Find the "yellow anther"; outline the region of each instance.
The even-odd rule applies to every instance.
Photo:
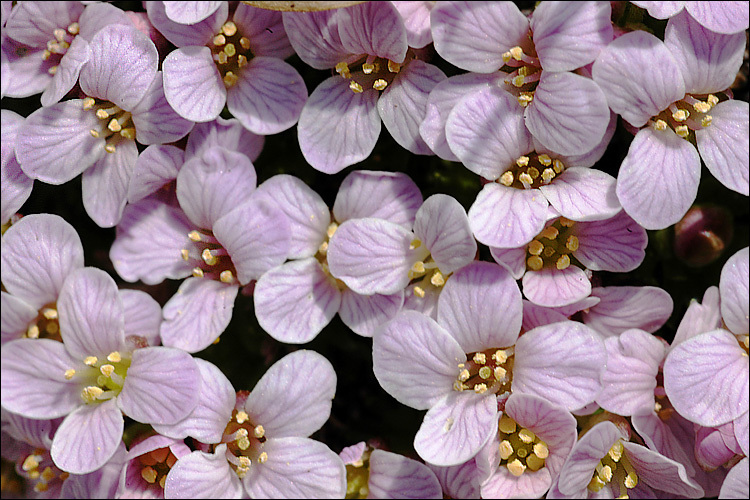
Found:
[[[236,49],[234,45],[235,44],[229,43],[224,47],[223,52],[229,57],[233,57],[236,53]]]
[[[52,66],[47,70],[49,74],[54,76],[56,73],[58,69],[58,67],[56,66]]]
[[[495,351],[496,352],[492,355],[492,359],[494,359],[497,363],[502,364],[506,362],[508,358],[508,354],[505,350],[499,349]]]
[[[675,133],[679,136],[683,138],[687,138],[689,134],[689,128],[685,125],[680,125],[675,128]]]
[[[106,119],[111,115],[104,109],[98,109],[96,112],[96,116],[100,119]]]
[[[488,389],[487,390],[487,385],[483,383],[479,383],[481,384],[476,384],[474,387],[474,392],[478,394],[484,394]]]
[[[226,39],[224,35],[222,34],[217,34],[213,39],[213,44],[216,46],[221,46],[225,44],[226,43]]]
[[[710,115],[705,115],[701,120],[701,124],[703,127],[707,127],[710,125],[711,125],[712,120],[712,116]]]
[[[350,74],[350,71],[346,62],[339,62],[335,67],[336,72],[343,76],[345,78],[349,78]]]
[[[518,435],[520,440],[525,443],[528,444],[533,443],[533,442],[535,438],[536,437],[534,433],[528,429],[524,428],[519,431]]]
[[[553,166],[555,173],[559,174],[560,173],[565,169],[565,167],[562,161],[558,159],[554,159],[556,160],[553,160]]]
[[[494,378],[498,381],[502,381],[506,380],[507,370],[502,367],[496,366],[493,371]]]
[[[413,265],[411,269],[412,272],[416,274],[424,273],[425,271],[424,263],[422,261],[418,261],[413,264]]]
[[[621,442],[619,440],[613,445],[608,452],[608,456],[615,462],[619,462],[622,457],[623,452],[624,448]]]
[[[219,52],[216,56],[216,59],[219,64],[226,64],[228,60],[228,56],[222,51],[223,52]]]
[[[81,397],[86,403],[90,403],[96,400],[99,396],[103,394],[104,391],[100,388],[95,386],[88,386],[82,390]]]
[[[42,314],[46,319],[51,320],[53,320],[58,318],[58,314],[56,309],[52,308],[45,308],[42,310]]]
[[[533,182],[532,178],[528,173],[524,172],[519,175],[519,181],[526,187],[530,186]]]
[[[133,140],[134,140],[136,136],[134,128],[125,128],[120,131],[120,136],[121,136],[126,139]]]
[[[50,58],[52,53],[48,50],[44,50],[42,56],[42,60],[46,61],[47,60]]]
[[[510,61],[512,57],[511,53],[508,51],[509,52],[504,52],[502,55],[503,62],[506,63]]]
[[[689,116],[690,115],[688,111],[684,109],[678,109],[677,111],[672,114],[672,118],[676,121],[678,122],[682,122],[686,120]]]
[[[526,167],[529,163],[529,157],[527,156],[521,156],[516,160],[516,164],[520,167]]]
[[[558,221],[564,227],[572,227],[575,223],[575,221],[573,221],[564,217],[560,217]]]
[[[203,271],[200,268],[196,267],[192,269],[192,276],[198,278],[202,278],[204,275]]]
[[[425,295],[425,290],[418,286],[415,286],[413,289],[414,295],[420,298],[423,298]]]
[[[500,183],[506,186],[510,187],[513,183],[514,178],[513,177],[513,173],[510,171],[506,171],[501,175],[500,179]]]
[[[514,451],[511,444],[508,440],[502,440],[499,445],[499,455],[502,460],[506,460],[512,455]]]
[[[714,95],[713,94],[709,94],[707,97],[706,102],[712,107],[719,103],[719,99]]]
[[[258,463],[261,464],[265,463],[268,459],[268,456],[266,452],[262,452],[258,458]]]
[[[82,105],[84,110],[88,110],[92,108],[93,107],[95,103],[95,99],[94,99],[90,97],[87,97],[82,100]]]
[[[594,475],[592,479],[588,485],[588,489],[594,492],[599,492],[606,484],[598,475]]]
[[[544,246],[540,241],[536,240],[532,240],[529,244],[528,246],[528,250],[531,255],[539,255],[543,252]]]
[[[436,270],[430,279],[431,284],[437,287],[439,287],[445,284],[445,280],[442,274],[437,270]]]
[[[602,482],[608,483],[612,480],[613,474],[611,467],[607,465],[601,465],[601,461],[596,467],[597,472],[599,477],[604,481]]]
[[[544,166],[548,166],[552,165],[552,159],[546,154],[541,154],[543,155],[538,155],[538,161]]]
[[[227,87],[231,87],[236,84],[239,79],[233,72],[229,71],[225,75],[223,79],[224,82]]]
[[[334,222],[334,223],[329,224],[329,225],[326,230],[326,233],[329,239],[334,235],[339,225]]]
[[[556,268],[559,270],[563,270],[569,267],[571,262],[570,261],[570,257],[567,255],[562,255],[556,262]]]
[[[254,429],[253,433],[255,437],[259,439],[263,437],[264,437],[265,433],[264,427],[261,425],[257,425]]]
[[[527,92],[521,92],[521,94],[517,97],[517,101],[522,107],[526,107],[527,105],[533,101],[533,93]]]
[[[241,47],[245,50],[249,50],[250,48],[250,40],[244,36],[240,38],[239,43]]]
[[[479,364],[477,365],[482,365],[486,364],[486,356],[484,353],[478,352],[476,353],[475,353],[472,359],[473,359],[474,363]]]
[[[462,391],[467,389],[467,386],[466,386],[462,383],[460,381],[456,380],[453,384],[453,390],[458,391]]]
[[[117,363],[121,361],[122,361],[122,359],[121,355],[118,351],[114,351],[110,353],[109,353],[107,357],[107,360],[113,363]]]
[[[421,240],[417,239],[415,239],[410,242],[409,250],[413,250],[420,247],[421,245]]]
[[[527,169],[527,173],[532,179],[536,179],[538,178],[540,174],[538,169],[534,167],[530,167]]]
[[[360,84],[355,81],[351,81],[349,85],[349,88],[355,93],[361,93],[363,92],[363,88]]]
[[[545,460],[533,454],[526,457],[526,464],[529,470],[534,471],[540,470],[545,464]]]
[[[543,181],[546,183],[550,182],[554,178],[556,174],[552,168],[547,168],[545,169],[544,169],[541,175]]]
[[[233,36],[237,31],[237,26],[231,21],[227,21],[222,27],[222,33],[227,36]]]
[[[232,283],[234,279],[233,274],[230,270],[225,270],[220,273],[220,281],[227,284]]]
[[[626,488],[631,489],[635,488],[637,486],[638,480],[637,475],[634,473],[628,473],[624,481],[624,484]]]
[[[147,483],[151,484],[155,484],[158,474],[156,470],[149,466],[146,466],[141,471],[141,476]]]
[[[511,83],[516,87],[522,87],[524,84],[525,77],[522,75],[518,75],[513,78],[512,77]]]
[[[23,470],[28,472],[29,471],[38,468],[39,464],[39,462],[36,455],[30,455],[23,461],[22,468]]]
[[[241,424],[245,422],[249,419],[249,415],[245,412],[241,410],[242,411],[238,411],[234,419],[238,422],[237,423]]]
[[[382,79],[377,79],[373,84],[373,88],[376,90],[381,91],[385,89],[387,87],[388,83],[386,80]]]
[[[375,69],[375,68],[374,64],[370,63],[364,63],[362,66],[362,72],[365,74],[371,74]]]
[[[194,230],[187,234],[189,239],[195,242],[200,242],[201,240],[201,236],[199,232],[195,230]]]
[[[511,434],[515,432],[517,428],[516,422],[505,414],[503,414],[498,422],[498,428],[502,433],[507,434]]]
[[[181,255],[181,256],[184,261],[188,261],[189,259],[189,252],[187,249],[183,249],[180,251]]]
[[[400,70],[401,65],[390,60],[388,60],[388,65],[387,63],[388,70],[389,72],[394,73],[398,73]]]
[[[242,450],[247,450],[250,446],[250,441],[248,437],[246,436],[241,436],[235,441],[237,442],[237,446]]]
[[[693,108],[696,112],[700,113],[704,113],[709,112],[712,106],[709,103],[701,101],[699,101],[693,104]]]
[[[533,448],[534,454],[538,457],[542,459],[546,459],[549,455],[549,450],[545,442],[539,442],[534,444]]]
[[[566,248],[572,252],[576,251],[579,247],[579,241],[577,237],[572,235],[570,236],[569,236],[566,242]]]
[[[318,253],[319,253],[323,256],[327,255],[327,251],[329,247],[329,245],[327,241],[324,241],[318,248]]]
[[[78,34],[80,30],[80,26],[78,22],[72,22],[67,28],[68,33],[72,35],[76,35]]]
[[[487,366],[483,366],[479,371],[479,376],[484,380],[485,380],[489,379],[492,375],[492,370],[491,368]]]
[[[105,364],[107,365],[102,365],[100,368],[100,372],[106,377],[110,377],[115,370],[114,366],[110,364]]]
[[[520,61],[523,55],[523,51],[521,47],[519,46],[515,46],[509,50],[510,54],[515,60]]]
[[[553,226],[547,226],[540,234],[540,236],[548,239],[552,240],[556,239],[559,234],[559,233],[558,229]]]
[[[555,252],[556,251],[555,248],[551,246],[547,246],[544,250],[542,255],[545,257],[551,257]]]
[[[120,124],[117,119],[113,118],[109,123],[107,128],[111,131],[114,132],[119,132],[122,128]]]
[[[53,35],[58,42],[63,42],[65,41],[66,31],[61,28],[57,28],[53,30]]]
[[[27,338],[39,338],[40,331],[39,327],[35,324],[33,324],[28,327],[27,332],[26,334]]]
[[[248,63],[247,57],[243,55],[239,55],[238,58],[237,63],[239,68],[241,68],[245,67]]]
[[[654,128],[659,131],[663,131],[667,129],[667,122],[661,119],[658,119],[654,124]]]
[[[507,468],[512,475],[519,477],[525,472],[526,466],[521,463],[519,459],[516,459],[506,465]]]
[[[469,370],[465,369],[464,369],[459,373],[458,380],[462,382],[463,382],[467,381],[470,377],[471,376]]]
[[[59,327],[57,323],[55,322],[49,322],[45,327],[46,332],[50,334],[54,334],[58,332],[59,331]]]
[[[95,356],[89,356],[84,359],[84,364],[85,364],[92,367],[96,365],[98,361],[97,357]]]
[[[537,256],[532,256],[528,259],[527,260],[527,264],[528,268],[534,271],[537,271],[542,269],[544,263],[541,257]]]
[[[64,375],[66,380],[70,380],[72,379],[76,372],[76,370],[71,368],[72,369],[67,369],[64,373]]]
[[[218,261],[218,259],[211,253],[210,249],[207,248],[202,251],[201,256],[204,262],[208,265],[215,265]]]
[[[112,144],[107,144],[104,148],[106,152],[111,154],[115,152],[116,151],[116,147]]]

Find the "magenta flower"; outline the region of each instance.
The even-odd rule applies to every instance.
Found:
[[[52,184],[63,184],[83,172],[83,200],[87,213],[100,227],[112,227],[119,222],[126,202],[128,185],[139,154],[135,140],[142,144],[159,144],[178,140],[189,132],[194,124],[176,115],[164,97],[161,72],[157,71],[158,56],[154,43],[132,26],[110,25],[98,31],[89,44],[90,58],[80,71],[80,86],[88,97],[63,102],[39,109],[29,116],[19,131],[16,155],[25,173],[30,177]]]
[[[493,263],[475,262],[454,273],[438,298],[437,321],[416,311],[403,311],[377,330],[373,338],[373,370],[381,386],[398,401],[415,409],[428,410],[414,443],[416,451],[426,461],[439,466],[457,465],[474,457],[493,435],[498,416],[498,397],[504,400],[511,393],[533,394],[569,410],[579,409],[591,402],[600,389],[599,377],[605,365],[606,355],[602,341],[594,331],[583,325],[568,321],[536,328],[519,336],[521,324],[521,302],[518,287],[508,272]]]
[[[491,252],[495,260],[510,271],[516,279],[522,279],[524,296],[535,304],[548,307],[566,306],[589,296],[591,292],[590,271],[628,272],[639,266],[645,255],[645,249],[648,242],[646,231],[632,220],[623,210],[616,215],[606,220],[587,222],[574,222],[563,217],[551,219],[543,231],[524,247],[510,249],[491,247]]]
[[[291,343],[304,343],[313,339],[331,320],[337,312],[344,323],[357,334],[370,337],[378,326],[395,315],[404,303],[404,290],[400,289],[384,294],[361,294],[330,274],[328,258],[329,243],[341,224],[348,220],[364,217],[378,217],[404,229],[411,228],[422,199],[420,191],[409,177],[400,173],[369,171],[354,171],[342,181],[331,212],[319,195],[294,176],[282,175],[272,177],[258,188],[257,195],[276,206],[286,214],[291,228],[292,240],[288,255],[289,261],[265,273],[257,282],[254,291],[255,313],[262,328],[279,341]]]
[[[338,74],[327,79],[314,90],[301,113],[298,129],[300,147],[307,161],[316,169],[326,173],[335,173],[366,158],[372,151],[380,134],[382,121],[396,142],[414,154],[433,154],[419,135],[419,126],[424,114],[429,91],[446,76],[437,67],[419,60],[407,43],[407,31],[396,7],[390,2],[368,2],[346,8],[312,13],[284,13],[283,18],[291,42],[301,59],[316,69],[334,68]]]
[[[198,123],[216,119],[225,106],[248,130],[261,135],[276,134],[296,124],[307,97],[307,91],[303,80],[294,68],[282,60],[293,53],[283,26],[280,13],[239,4],[230,21],[228,2],[222,2],[214,12],[199,22],[192,24],[181,24],[170,19],[165,7],[172,2],[149,2],[147,9],[149,18],[158,31],[179,48],[170,53],[163,62],[164,80],[164,91],[168,102],[180,116]]]
[[[618,173],[616,193],[625,211],[647,229],[661,229],[679,221],[695,200],[700,178],[701,158],[711,173],[728,188],[747,196],[750,191],[749,183],[750,173],[748,126],[748,103],[730,99],[725,91],[733,82],[741,64],[745,45],[745,34],[721,35],[702,27],[685,12],[671,18],[667,24],[664,42],[643,30],[627,33],[614,41],[600,54],[593,66],[593,77],[604,92],[613,111],[639,130]]]
[[[748,29],[750,17],[746,3],[739,1],[712,2],[708,1],[672,1],[668,2],[656,1],[633,1],[632,3],[647,10],[650,15],[658,19],[669,19],[680,13],[684,9],[699,23],[704,27],[717,33],[728,34],[734,34]]]
[[[15,147],[18,130],[24,121],[23,117],[12,111],[3,109],[1,113],[2,127],[0,143],[0,188],[2,192],[0,210],[0,224],[6,224],[30,196],[33,186],[33,180],[24,174],[15,156]]]
[[[161,335],[163,344],[193,352],[205,349],[223,332],[231,319],[234,301],[240,288],[283,262],[289,250],[290,233],[289,224],[283,213],[274,206],[252,195],[256,185],[256,174],[252,163],[244,154],[213,146],[186,162],[177,175],[176,191],[179,207],[148,198],[127,207],[109,254],[117,272],[125,281],[156,284],[166,279],[186,279],[164,308]]]
[[[431,11],[432,32],[437,52],[449,62],[463,69],[478,73],[494,73],[500,70],[505,89],[512,94],[523,109],[524,123],[534,137],[545,147],[564,155],[578,155],[587,153],[602,141],[609,119],[609,112],[604,95],[595,82],[571,72],[594,61],[601,50],[612,40],[611,9],[608,2],[545,2],[536,7],[530,19],[526,18],[512,2],[440,2]]]
[[[65,416],[52,442],[51,454],[56,466],[65,471],[78,474],[91,472],[101,467],[113,456],[122,438],[124,422],[123,413],[136,421],[153,424],[177,422],[197,405],[193,397],[200,385],[197,365],[190,355],[181,350],[164,347],[145,347],[136,339],[126,337],[125,307],[113,279],[101,270],[84,267],[70,274],[63,284],[58,301],[61,342],[47,339],[18,339],[5,344],[2,350],[2,407],[29,418],[54,418]]]
[[[180,439],[191,436],[208,445],[205,451],[195,451],[181,458],[172,466],[165,483],[165,498],[241,498],[248,495],[252,498],[342,498],[346,490],[346,471],[342,460],[324,444],[307,437],[321,427],[329,417],[336,384],[336,374],[328,361],[315,352],[300,350],[286,356],[271,366],[249,394],[245,390],[237,394],[228,379],[213,365],[204,361],[199,362],[203,382],[196,409],[175,425],[154,427],[161,434]]]

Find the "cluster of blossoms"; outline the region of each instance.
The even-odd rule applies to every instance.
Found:
[[[3,496],[59,498],[648,498],[660,496],[748,498],[750,279],[747,197],[750,193],[750,109],[747,99],[747,47],[750,7],[747,2],[542,1],[522,9],[513,2],[160,2],[129,3],[2,1],[2,225],[1,410]]]

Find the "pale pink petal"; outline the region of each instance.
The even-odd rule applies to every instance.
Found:
[[[571,304],[588,296],[591,291],[591,283],[583,270],[575,266],[571,266],[562,270],[548,268],[537,271],[527,271],[522,278],[523,293],[526,298],[535,304],[548,307],[557,307]]]
[[[696,140],[700,154],[710,172],[726,187],[747,196],[750,192],[750,161],[748,157],[750,150],[749,125],[750,107],[747,102],[730,100],[717,104],[711,111],[712,121],[710,126],[696,131]]]
[[[396,63],[403,63],[407,51],[406,32],[402,19],[395,7],[389,2],[366,2],[337,12],[339,33],[343,47],[352,54],[369,54],[391,60]]]
[[[167,101],[179,115],[189,120],[197,122],[206,122],[217,118],[226,103],[227,91],[220,74],[212,58],[210,49],[206,47],[189,46],[172,51],[163,62],[163,81],[164,91]]]
[[[82,193],[83,203],[87,213],[98,226],[106,228],[115,226],[120,222],[127,200],[127,195],[131,177],[137,163],[138,151],[135,141],[125,140],[118,143],[113,153],[107,153],[82,174]]]

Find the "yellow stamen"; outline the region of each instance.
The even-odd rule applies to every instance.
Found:
[[[520,167],[525,167],[528,165],[529,161],[529,157],[527,156],[521,156],[516,160],[516,164]]]
[[[373,84],[373,88],[379,91],[383,90],[387,87],[388,83],[386,80],[382,79],[377,79]]]
[[[511,434],[515,432],[517,427],[516,422],[505,414],[503,414],[498,422],[498,429],[502,432],[506,434]]]
[[[349,85],[350,89],[355,93],[361,93],[363,92],[363,88],[360,84],[355,81],[351,81]]]
[[[534,271],[538,271],[538,270],[542,269],[544,263],[541,257],[537,256],[532,256],[528,259],[527,260],[527,264],[528,268]]]
[[[548,239],[553,240],[559,235],[559,233],[558,229],[553,226],[547,226],[540,234],[540,236]]]
[[[398,73],[400,70],[401,65],[390,60],[388,60],[388,71],[394,73]]]
[[[510,171],[505,171],[500,178],[500,183],[506,186],[510,187],[513,183],[514,178],[513,177],[513,173]]]
[[[220,281],[224,283],[232,283],[234,278],[232,272],[229,270],[225,270],[220,273]]]
[[[570,265],[570,257],[567,255],[562,255],[556,262],[556,266],[558,270],[563,270],[569,267]]]
[[[237,31],[237,26],[231,21],[227,21],[222,27],[222,31],[224,35],[229,36],[233,36]]]
[[[223,79],[224,82],[227,87],[231,87],[236,84],[239,79],[232,71],[226,73]]]
[[[531,255],[540,255],[542,252],[544,248],[543,244],[539,241],[537,240],[532,240],[529,244],[528,246],[528,250]]]
[[[221,34],[217,34],[213,39],[213,44],[216,46],[221,46],[225,44],[226,42],[226,38]]]
[[[527,467],[521,463],[519,459],[516,459],[506,465],[507,468],[512,475],[519,477],[523,474]]]
[[[547,154],[543,154],[538,156],[538,161],[544,166],[548,166],[552,165],[552,160]]]
[[[239,42],[241,47],[245,50],[249,50],[250,48],[250,40],[244,36],[240,38]]]
[[[364,63],[362,66],[362,72],[365,74],[371,74],[375,69],[375,68],[374,64],[370,63]]]
[[[663,131],[667,129],[667,124],[665,120],[659,119],[654,124],[654,128],[659,131]]]

